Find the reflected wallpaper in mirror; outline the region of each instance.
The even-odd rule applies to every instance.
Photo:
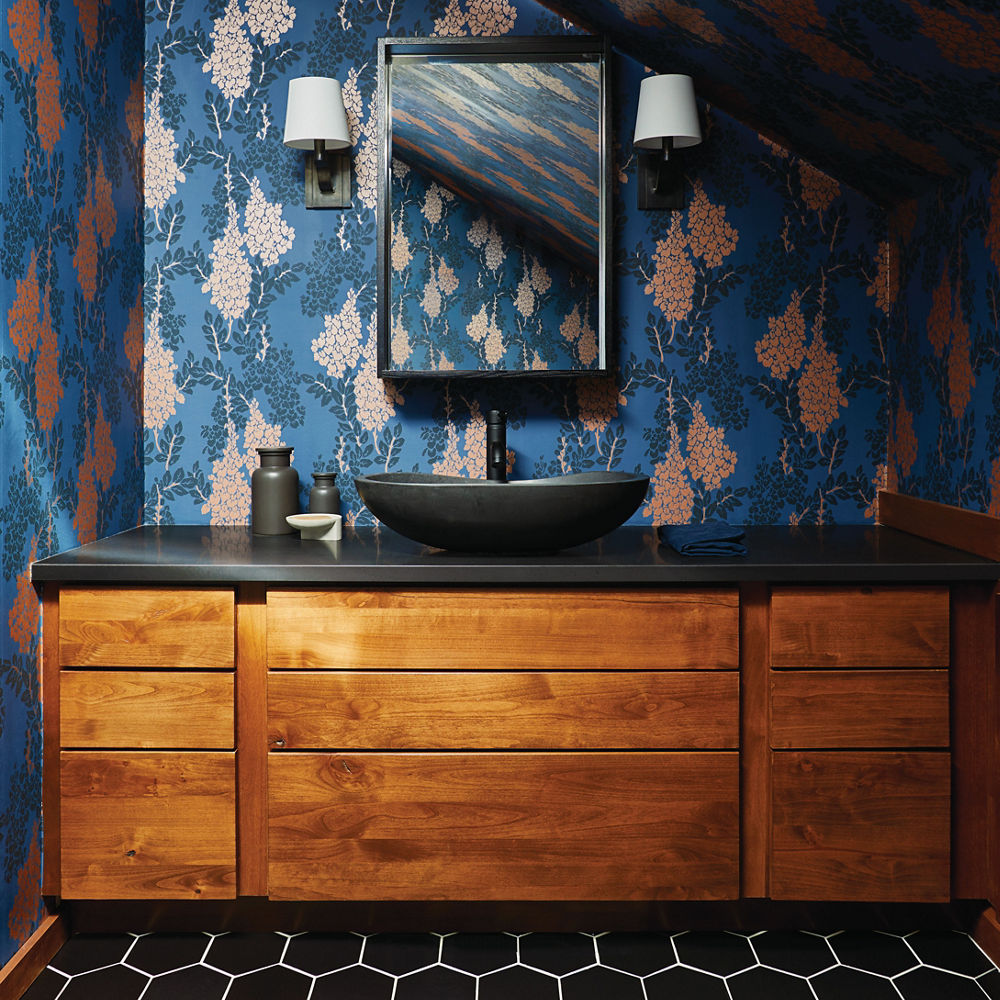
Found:
[[[607,368],[604,340],[605,192],[602,151],[604,72],[600,50],[589,40],[559,38],[580,51],[546,54],[503,50],[480,40],[435,46],[432,54],[415,41],[386,41],[386,182],[380,245],[386,253],[380,269],[380,375],[596,373]]]

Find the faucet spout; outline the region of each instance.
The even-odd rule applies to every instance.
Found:
[[[486,419],[487,429],[487,454],[486,459],[487,479],[502,482],[507,482],[506,427],[507,412],[493,409],[488,411]]]

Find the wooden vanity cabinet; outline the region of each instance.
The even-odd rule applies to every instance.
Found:
[[[734,590],[666,591],[561,591],[437,590],[350,592],[271,591],[268,595],[268,894],[279,899],[376,899],[585,900],[735,898],[739,892],[738,599]]]
[[[774,587],[771,596],[770,675],[771,789],[772,817],[769,895],[775,899],[903,901],[944,901],[950,898],[951,804],[949,734],[949,596],[947,587]]]
[[[56,742],[47,760],[58,759],[58,818],[46,817],[49,844],[58,839],[59,855],[46,851],[46,891],[67,898],[209,899],[235,897],[235,824],[236,803],[234,723],[234,592],[220,589],[100,588],[63,587],[47,609],[57,620],[45,624],[56,644],[57,668],[47,675],[58,690],[46,693],[47,709],[58,704],[58,719],[48,717],[46,740]]]

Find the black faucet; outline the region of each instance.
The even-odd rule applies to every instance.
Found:
[[[507,482],[506,427],[507,412],[493,409],[488,411],[486,419],[487,429],[487,479],[502,482]]]

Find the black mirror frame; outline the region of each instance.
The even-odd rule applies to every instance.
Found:
[[[377,376],[382,379],[509,378],[592,377],[606,375],[613,369],[611,356],[612,288],[611,271],[612,219],[611,214],[613,149],[611,143],[610,46],[604,37],[590,35],[561,36],[503,36],[492,38],[378,38],[378,104],[377,249]],[[390,369],[391,312],[390,307],[391,271],[389,221],[391,216],[390,195],[390,167],[391,128],[388,104],[389,92],[386,68],[393,55],[466,55],[526,57],[534,54],[548,56],[591,57],[600,63],[599,149],[600,153],[600,223],[598,281],[598,339],[600,364],[595,368],[533,371],[520,369],[443,371]]]

